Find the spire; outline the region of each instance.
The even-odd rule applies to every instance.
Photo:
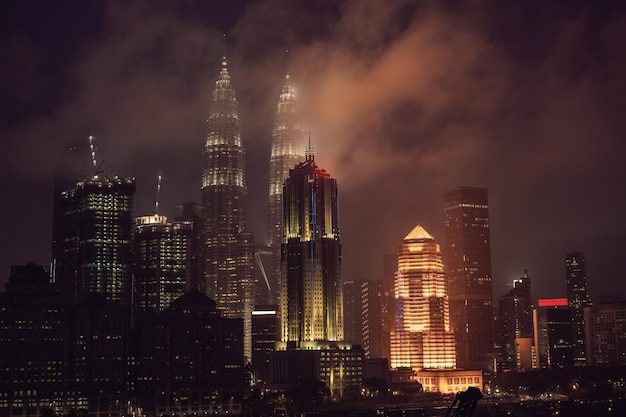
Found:
[[[223,55],[221,65],[222,63],[222,69],[221,69],[218,82],[219,84],[219,81],[229,81],[230,79],[228,72],[227,67],[226,46],[226,34],[223,34]]]
[[[432,236],[419,224],[405,237],[404,241],[405,240],[420,240],[424,239],[429,240],[434,240]]]
[[[311,141],[311,137],[310,132],[309,130],[308,147],[305,152],[305,160],[307,161],[314,162],[314,158],[315,154],[313,147],[312,149]]]

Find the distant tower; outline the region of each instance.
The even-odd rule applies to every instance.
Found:
[[[445,276],[440,248],[433,238],[418,224],[405,238],[399,250],[398,263],[394,287],[396,310],[396,320],[395,327],[391,334],[391,368],[407,367],[415,370],[432,369],[451,369],[456,367],[454,335],[450,328]]]
[[[317,341],[342,341],[344,333],[343,325],[342,264],[339,228],[337,183],[327,172],[317,166],[310,146],[306,153],[306,160],[290,171],[283,190],[283,235],[281,254],[282,288],[281,286],[282,341],[293,344],[298,348],[305,349],[316,346]]]
[[[59,198],[55,198],[55,221],[61,223],[53,228],[59,232],[55,238],[53,252],[56,257],[53,261],[54,277],[60,285],[66,302],[73,304],[91,293],[97,293],[109,300],[130,304],[132,255],[132,215],[135,178],[110,178],[96,174],[93,178],[78,182],[73,189],[63,192]]]
[[[168,222],[166,216],[156,215],[136,217],[134,240],[134,293],[133,302],[135,312],[151,311],[156,312],[165,310],[176,299],[184,294],[191,284],[193,232],[193,223],[189,221],[182,221]]]
[[[568,304],[571,310],[572,318],[573,335],[572,339],[573,343],[573,356],[574,366],[586,366],[587,362],[584,312],[584,308],[593,305],[587,291],[586,272],[585,258],[582,253],[573,252],[575,253],[568,253],[565,258]]]
[[[244,354],[249,358],[251,354],[251,315],[253,308],[253,266],[254,248],[252,235],[246,232],[246,214],[247,192],[245,180],[245,154],[240,135],[238,108],[235,93],[231,85],[225,57],[215,86],[208,120],[205,145],[201,195],[202,203],[206,207],[205,230],[205,287],[206,295],[215,300],[219,309],[223,311],[226,318],[244,318]]]
[[[289,171],[305,159],[301,151],[305,146],[305,134],[302,128],[297,108],[297,101],[295,91],[291,84],[289,75],[286,75],[284,84],[279,99],[272,139],[270,162],[269,193],[269,243],[271,251],[268,273],[268,278],[270,286],[268,301],[273,304],[278,303],[280,292],[280,251],[282,239],[282,202],[283,182],[289,176]]]
[[[572,351],[572,315],[566,298],[561,298],[557,299],[538,299],[537,308],[533,310],[534,338],[535,349],[537,357],[537,367],[542,369],[568,368],[573,366]]]
[[[518,365],[518,360],[523,353],[515,350],[520,344],[518,339],[528,339],[529,343],[533,336],[533,324],[531,296],[531,281],[526,268],[522,277],[513,281],[513,288],[500,298],[498,307],[499,311],[498,317],[498,342],[499,352],[497,352],[497,361],[498,371],[503,370],[521,370],[521,361]],[[527,357],[529,367],[532,367],[532,359]]]
[[[448,293],[450,301],[450,320],[456,338],[457,366],[468,369],[486,369],[492,365],[494,347],[492,285],[489,226],[488,194],[486,188],[456,187],[445,194],[445,206],[446,274],[448,282]]]

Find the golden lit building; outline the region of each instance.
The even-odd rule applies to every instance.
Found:
[[[309,148],[306,153],[306,160],[291,170],[283,188],[283,241],[281,249],[281,284],[282,342],[289,342],[297,348],[304,349],[316,348],[319,341],[342,341],[344,336],[341,245],[339,236],[337,182],[326,171],[318,167],[314,160],[313,151]]]
[[[425,369],[452,369],[456,367],[454,335],[450,328],[446,283],[440,247],[431,235],[427,233],[421,225],[417,225],[405,238],[399,250],[398,263],[394,286],[396,315],[395,327],[391,333],[391,368],[411,368],[417,371]]]

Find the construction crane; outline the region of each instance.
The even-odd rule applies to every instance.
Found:
[[[264,266],[261,259],[260,255],[265,255],[272,254],[272,251],[268,249],[260,247],[256,247],[254,255],[256,260],[263,277],[267,286],[268,290],[271,290],[271,286],[268,279]]]
[[[162,178],[161,169],[159,169],[158,177],[157,182],[157,190],[155,204],[154,210],[154,214],[157,215],[159,214],[159,206],[161,187],[161,182]]]
[[[97,162],[96,155],[96,149],[94,143],[94,137],[93,135],[89,135],[89,139],[88,137],[90,149],[92,162],[94,169],[94,178],[98,178],[98,174],[103,173],[102,166],[104,162],[104,160],[101,161],[99,165]]]
[[[470,417],[476,409],[478,401],[483,398],[481,391],[476,387],[470,387],[465,391],[457,392],[455,399],[447,412],[446,417]]]

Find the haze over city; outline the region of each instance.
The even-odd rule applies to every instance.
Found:
[[[96,137],[97,154],[107,174],[138,177],[134,215],[152,213],[158,169],[163,171],[160,211],[172,218],[178,213],[173,205],[185,200],[199,200],[204,129],[212,91],[225,49],[239,104],[243,141],[247,151],[248,223],[259,246],[267,239],[267,193],[269,150],[277,99],[286,72],[297,87],[318,163],[338,181],[345,279],[380,279],[383,255],[395,253],[404,236],[419,222],[443,244],[443,192],[456,185],[469,185],[489,188],[494,298],[527,267],[533,282],[534,297],[559,297],[565,294],[564,259],[567,252],[580,251],[586,255],[589,292],[594,299],[606,294],[626,295],[619,266],[626,247],[624,141],[625,75],[626,8],[617,2],[590,5],[583,1],[469,2],[462,6],[429,2],[366,0],[348,2],[264,0],[258,1],[153,3],[145,1],[123,2],[7,3],[1,15],[0,50],[5,59],[0,67],[0,132],[5,148],[1,155],[3,243],[0,253],[0,284],[7,281],[10,265],[32,262],[45,265],[50,261],[53,172],[61,167],[86,177],[93,174],[87,139],[91,133]]]

